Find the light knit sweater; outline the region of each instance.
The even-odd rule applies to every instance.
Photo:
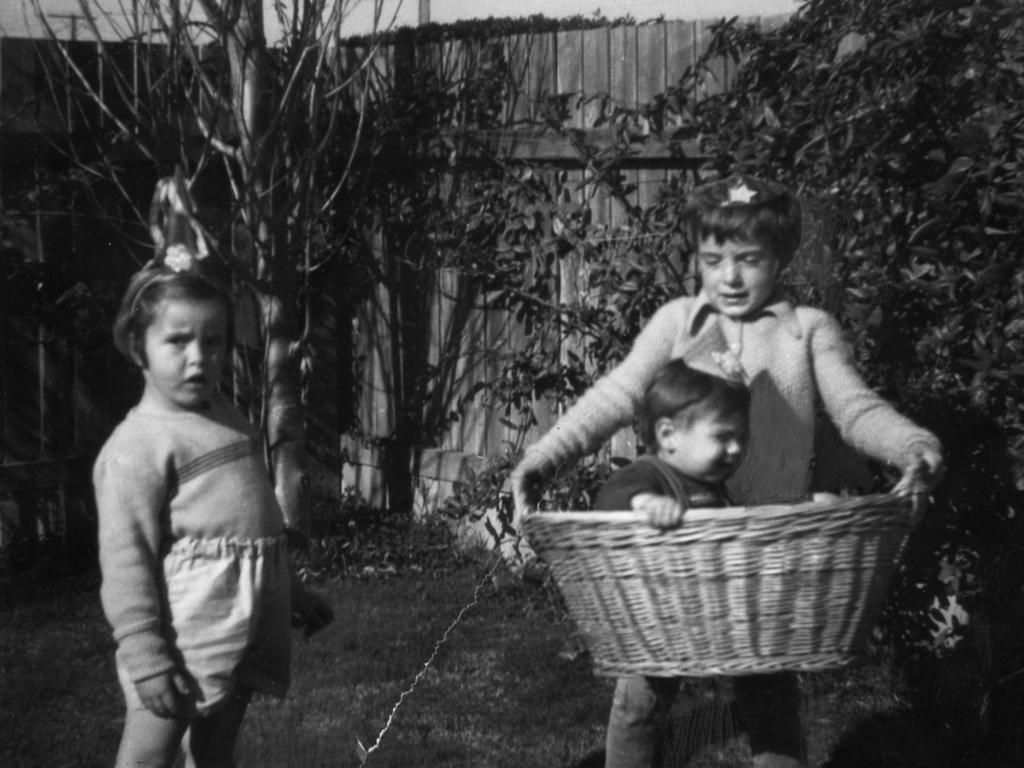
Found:
[[[176,665],[169,642],[161,562],[174,542],[182,540],[255,539],[278,536],[283,532],[283,518],[262,460],[255,430],[236,409],[218,399],[204,412],[163,413],[137,405],[113,432],[94,463],[93,478],[99,516],[100,561],[102,572],[101,600],[118,646],[118,656],[134,682],[171,670]]]
[[[739,358],[752,393],[750,438],[745,459],[727,485],[734,503],[745,505],[795,501],[806,497],[810,489],[815,440],[815,409],[818,398],[848,444],[866,455],[903,469],[910,463],[913,446],[919,444],[940,451],[939,439],[903,416],[867,386],[855,368],[851,348],[844,340],[840,324],[826,312],[776,298],[736,325],[743,338]],[[723,374],[712,353],[728,350],[716,311],[703,293],[693,297],[679,297],[660,308],[639,334],[625,360],[593,385],[545,435],[527,449],[516,474],[537,469],[547,477],[563,463],[594,451],[617,430],[630,424],[644,393],[658,368],[671,359],[682,358],[695,367]]]

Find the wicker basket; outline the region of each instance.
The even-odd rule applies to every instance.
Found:
[[[692,676],[741,675],[789,670],[818,670],[846,665],[864,648],[915,520],[908,497],[874,495],[830,502],[741,508],[688,510],[681,527],[662,533],[648,526],[641,512],[540,512],[528,514],[522,523],[529,542],[549,566],[592,655],[596,673],[606,675]]]

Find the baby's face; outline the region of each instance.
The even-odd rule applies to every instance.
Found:
[[[772,295],[777,285],[780,266],[778,259],[773,252],[760,244],[741,240],[726,240],[720,243],[712,236],[700,241],[697,256],[697,262],[704,290],[711,304],[723,314],[736,319],[747,316],[764,305]]]
[[[746,415],[742,413],[727,414],[705,413],[688,419],[683,415],[677,415],[659,427],[657,435],[659,443],[658,456],[685,475],[707,483],[724,482],[738,467],[746,448],[748,427]]]

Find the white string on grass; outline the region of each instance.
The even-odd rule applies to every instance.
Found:
[[[378,734],[374,743],[368,748],[364,746],[361,740],[357,737],[356,741],[361,760],[358,768],[363,768],[372,753],[379,748],[384,736],[392,725],[400,708],[408,696],[412,694],[423,676],[428,670],[452,631],[470,609],[477,605],[480,592],[503,560],[500,547],[498,546],[494,562],[475,587],[470,601],[464,605],[436,643],[430,656],[416,675],[407,689],[402,692],[394,705],[386,722]]]

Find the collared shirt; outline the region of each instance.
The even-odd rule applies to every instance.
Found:
[[[799,339],[803,334],[793,306],[785,296],[777,292],[767,303],[750,315],[744,318],[743,322],[752,322],[763,317],[775,317],[783,328],[789,332],[794,338]],[[707,322],[720,314],[718,308],[713,305],[702,290],[694,299],[694,305],[690,327],[690,335],[695,338]]]

